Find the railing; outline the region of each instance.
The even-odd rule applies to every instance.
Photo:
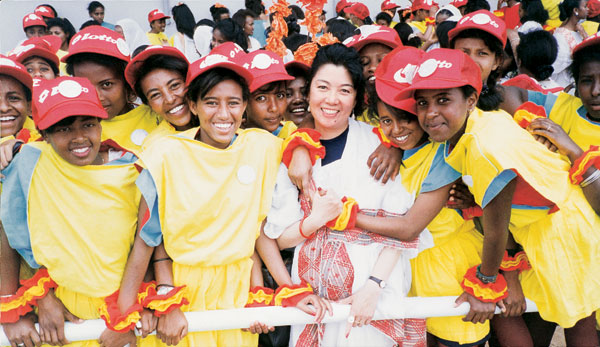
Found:
[[[258,308],[247,308],[198,312],[185,312],[188,323],[188,331],[192,332],[248,328],[254,321],[259,321],[271,326],[277,326],[312,323],[315,318],[295,308],[271,307],[260,307]],[[393,307],[387,307],[385,313],[376,312],[374,319],[421,318],[451,316],[465,316],[469,310],[469,303],[464,303],[456,307],[455,303],[456,297],[409,297],[400,299]],[[97,340],[106,327],[103,320],[87,320],[81,324],[65,323],[65,336],[70,341]],[[346,321],[350,312],[350,305],[333,304],[333,316],[328,315],[323,319],[323,323]],[[536,312],[538,307],[531,301],[527,299],[527,312]],[[10,345],[6,336],[2,330],[0,336],[0,346]],[[496,308],[496,313],[500,312],[499,308]]]

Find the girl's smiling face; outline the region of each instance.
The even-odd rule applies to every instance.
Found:
[[[250,100],[246,111],[247,117],[247,126],[260,128],[272,133],[277,129],[283,120],[283,116],[285,112],[287,105],[285,82],[281,81],[268,84],[251,93]]]
[[[468,115],[474,108],[478,99],[477,94],[473,93],[466,98],[460,88],[452,88],[450,89],[435,89],[417,90],[414,95],[417,105],[417,112],[420,125],[429,135],[434,141],[439,142],[449,141],[455,145],[464,132]]]
[[[152,110],[159,114],[178,130],[185,130],[187,125],[191,123],[191,113],[185,95],[186,90],[184,77],[178,71],[169,69],[154,69],[143,77],[140,81],[141,89],[148,103]]]
[[[415,148],[422,144],[425,140],[424,136],[425,132],[421,127],[415,116],[400,110],[389,107],[384,103],[379,100],[377,107],[380,122],[380,126],[388,139],[402,150],[407,150]]]
[[[26,68],[27,72],[34,78],[45,79],[49,80],[55,78],[56,76],[50,65],[45,60],[35,56],[26,60],[23,64]]]
[[[13,136],[17,134],[22,128],[31,111],[30,103],[27,99],[25,86],[11,76],[0,74],[0,137]]]
[[[44,138],[63,159],[73,165],[82,166],[96,164],[102,164],[102,160],[99,154],[101,139],[101,125],[98,118],[89,116],[72,116],[64,119],[43,132]]]

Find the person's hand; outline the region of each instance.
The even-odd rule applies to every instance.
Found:
[[[508,271],[503,273],[507,283],[508,297],[503,300],[506,311],[501,314],[505,317],[514,316],[520,316],[525,312],[526,308],[526,304],[525,297],[522,290],[521,285],[519,281],[519,276],[518,271]]]
[[[568,157],[573,162],[580,156],[583,154],[583,150],[576,144],[562,128],[562,127],[547,118],[538,118],[531,122],[527,129],[534,137],[539,142],[545,145],[550,150],[554,152],[558,151],[559,153]]]
[[[362,288],[354,294],[349,297],[339,301],[340,304],[351,304],[350,315],[346,327],[345,335],[347,339],[352,327],[360,327],[370,324],[374,314],[381,290],[382,290],[375,282],[368,280]]]
[[[321,227],[329,221],[338,217],[342,211],[343,207],[343,204],[340,197],[332,190],[326,191],[319,188],[317,193],[313,195],[313,202],[311,214],[308,217]]]
[[[162,342],[168,345],[176,345],[188,334],[188,323],[182,311],[178,307],[170,312],[159,317],[157,329],[157,337],[161,339]]]
[[[98,340],[99,344],[103,347],[122,347],[126,345],[133,347],[137,346],[136,337],[132,330],[122,333],[116,332],[107,328],[103,332]]]
[[[395,180],[396,176],[398,175],[402,156],[402,152],[400,149],[392,147],[388,148],[381,143],[374,152],[368,158],[367,164],[371,170],[370,173],[376,180],[381,180],[383,184],[387,183],[389,179]]]
[[[42,342],[38,333],[35,327],[35,323],[34,321],[35,317],[33,313],[30,313],[20,318],[16,323],[6,323],[2,324],[4,332],[12,347],[23,346],[30,347],[37,346],[41,346]]]
[[[38,307],[38,315],[40,335],[42,342],[52,345],[65,345],[70,343],[66,338],[64,334],[64,322],[67,320],[78,324],[84,322],[82,320],[71,313],[58,298],[54,295],[54,291],[50,290],[43,298],[37,301]]]
[[[256,321],[252,323],[252,324],[249,328],[245,329],[240,329],[243,331],[249,332],[253,334],[266,334],[275,330],[275,327],[267,325],[258,321]]]
[[[151,310],[144,308],[141,314],[141,318],[139,322],[141,324],[141,328],[136,328],[138,332],[142,338],[148,337],[147,336],[156,329],[158,322],[158,317],[155,316]]]
[[[13,158],[13,151],[14,147],[17,142],[21,142],[22,144],[22,141],[15,139],[11,139],[5,141],[0,144],[0,170],[3,170],[9,165]]]
[[[449,192],[450,196],[446,206],[453,209],[467,209],[476,205],[474,197],[471,193],[466,185],[461,181],[456,181],[451,187]]]
[[[478,323],[482,323],[493,318],[495,312],[496,304],[494,303],[489,303],[483,302],[478,299],[467,292],[463,292],[455,301],[456,306],[468,301],[470,308],[468,313],[462,320],[466,322]],[[506,311],[503,301],[499,301],[497,304],[501,308],[502,312]]]
[[[585,39],[589,36],[583,27],[580,23],[577,23],[575,28],[577,32],[581,35],[583,39]]]
[[[294,149],[292,158],[288,168],[288,175],[292,183],[301,191],[306,194],[307,197],[311,197],[314,193],[312,190],[310,183],[312,179],[312,164],[309,151],[305,148],[300,146]]]
[[[300,300],[296,306],[299,309],[308,314],[315,316],[315,323],[321,323],[327,311],[332,317],[333,311],[331,305],[329,301],[320,297],[315,294],[312,294],[307,296]]]

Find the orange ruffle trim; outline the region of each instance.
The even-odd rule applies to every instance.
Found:
[[[37,300],[42,298],[48,293],[51,288],[56,288],[57,284],[51,279],[46,269],[39,269],[32,278],[21,281],[21,286],[14,295],[0,298],[0,323],[15,323],[24,315],[33,310],[33,306],[37,305]]]
[[[476,275],[477,267],[479,266],[475,266],[470,268],[465,275],[461,284],[462,288],[468,293],[474,296],[482,302],[495,303],[507,297],[508,295],[507,284],[502,274],[498,274],[495,282],[486,284],[479,280]]]
[[[313,294],[313,290],[309,283],[303,281],[301,284],[295,285],[283,285],[279,287],[275,293],[274,298],[274,306],[292,307],[296,306],[299,302],[307,296]]]
[[[506,250],[499,269],[503,271],[519,271],[519,273],[526,270],[531,269],[526,253],[523,251],[517,252],[514,257],[510,257]]]
[[[359,207],[357,201],[352,198],[343,197],[342,200],[343,206],[342,211],[339,216],[335,219],[328,222],[326,226],[334,230],[342,231],[348,229],[354,228]]]
[[[529,126],[532,121],[538,118],[547,118],[546,112],[543,106],[541,106],[529,101],[522,104],[516,111],[513,118],[517,123],[521,127],[525,129]]]
[[[272,306],[273,304],[274,293],[273,289],[259,286],[251,288],[249,292],[248,299],[245,307],[261,307]]]
[[[314,129],[302,128],[295,131],[283,142],[283,148],[282,161],[288,168],[292,158],[294,149],[301,146],[306,148],[309,152],[312,165],[314,165],[317,159],[325,157],[325,147],[320,142],[320,133]]]
[[[579,185],[583,180],[583,174],[593,165],[598,169],[600,169],[600,153],[599,146],[592,145],[589,150],[583,153],[573,164],[569,172],[569,178],[572,184]]]

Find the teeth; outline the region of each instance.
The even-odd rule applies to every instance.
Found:
[[[12,116],[3,116],[5,117],[0,117],[0,121],[11,121],[16,119],[16,117]]]
[[[323,109],[323,112],[327,114],[331,114],[332,115],[337,113],[338,112],[337,110],[333,110]]]
[[[375,80],[375,76],[371,76],[369,79],[369,81],[374,81]]]
[[[220,129],[229,129],[227,128],[231,127],[232,123],[214,123],[214,126]]]
[[[184,105],[180,105],[174,108],[167,112],[172,114],[175,113],[176,113],[183,109]]]
[[[86,147],[82,148],[78,148],[71,150],[74,152],[80,154],[85,153],[89,148],[90,147]]]
[[[293,109],[292,112],[295,113],[305,112],[305,109],[303,108],[295,108],[297,109]]]
[[[396,136],[396,140],[400,142],[405,141],[408,137],[410,135],[406,134],[408,135],[397,137]]]

